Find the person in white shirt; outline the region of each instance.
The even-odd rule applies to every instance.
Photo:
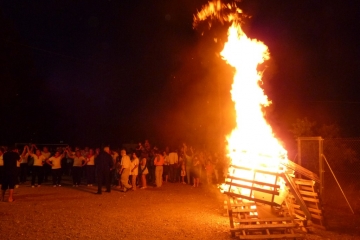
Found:
[[[87,156],[86,157],[86,172],[87,182],[87,186],[93,186],[93,185],[95,182],[95,158],[96,156],[93,149],[89,149],[89,152]]]
[[[135,190],[136,190],[136,183],[138,174],[139,164],[139,160],[135,152],[133,154],[132,152],[132,157],[130,165],[130,172],[132,185],[132,189]]]
[[[178,153],[172,149],[172,150],[169,154],[168,158],[169,160],[170,172],[169,177],[171,182],[176,182],[177,178],[177,171],[178,157]]]
[[[35,183],[36,177],[38,181],[38,185],[36,186],[40,187],[43,181],[43,166],[45,162],[45,157],[41,152],[39,149],[37,149],[35,145],[32,145],[32,148],[30,149],[29,154],[34,160],[33,166],[32,169],[32,175],[31,186],[34,187],[35,187]],[[35,154],[33,152],[34,148],[36,149]]]
[[[44,164],[43,167],[44,178],[44,182],[47,182],[48,181],[48,177],[51,173],[51,166],[48,164]],[[51,154],[49,150],[48,151],[48,147],[44,146],[42,152],[41,152],[43,156],[44,154],[45,160],[46,161],[50,158]]]
[[[73,156],[72,154],[68,152],[69,155],[73,160],[72,174],[73,178],[73,187],[77,187],[80,185],[81,181],[82,167],[85,165],[86,161],[85,156],[84,158],[81,154],[81,152],[78,148]]]
[[[122,191],[125,192],[129,189],[133,188],[132,187],[128,182],[129,180],[130,168],[130,164],[131,162],[129,156],[126,155],[126,151],[127,150],[123,149],[121,151],[121,167],[120,172],[121,176],[120,180],[121,184],[123,187]]]
[[[140,172],[139,172],[141,176],[141,188],[139,189],[146,189],[147,187],[147,182],[146,177],[149,172],[147,166],[146,162],[147,160],[146,158],[142,158],[140,166]]]
[[[61,177],[62,173],[61,168],[61,162],[64,157],[65,153],[64,151],[61,155],[60,151],[56,151],[54,156],[53,156],[46,160],[46,162],[50,167],[51,165],[52,172],[52,176],[53,186],[56,187],[56,186],[60,187],[61,185]]]

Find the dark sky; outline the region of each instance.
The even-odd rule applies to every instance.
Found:
[[[83,146],[104,143],[116,145],[126,142],[149,139],[160,144],[169,143],[173,144],[183,140],[217,145],[234,125],[234,112],[229,93],[232,81],[232,70],[218,56],[226,39],[226,27],[216,23],[210,31],[204,26],[192,30],[192,16],[207,1],[193,0],[182,0],[82,1],[58,0],[30,1],[1,1],[0,24],[0,50],[1,108],[0,143],[27,142],[56,143],[60,141]],[[264,89],[274,104],[266,113],[277,134],[286,141],[289,137],[288,129],[296,118],[306,117],[319,123],[338,123],[344,136],[359,136],[360,104],[359,83],[360,78],[359,17],[360,11],[354,1],[321,1],[245,0],[238,4],[251,18],[245,20],[245,30],[248,35],[264,42],[270,49],[271,59],[264,74]],[[218,43],[212,41],[216,36]]]

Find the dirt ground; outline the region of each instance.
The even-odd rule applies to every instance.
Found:
[[[65,179],[63,186],[54,188],[51,184],[44,184],[39,188],[32,188],[28,185],[21,185],[15,190],[14,203],[0,202],[0,225],[1,239],[83,239],[87,238],[96,239],[212,239],[227,240],[232,239],[229,232],[229,221],[223,206],[224,196],[214,187],[210,188],[203,186],[196,188],[178,183],[166,183],[160,188],[149,188],[144,190],[130,191],[126,193],[113,189],[111,193],[104,192],[100,195],[95,195],[96,187],[81,186],[76,188],[71,187],[69,179]],[[318,240],[323,239],[360,239],[354,232],[348,234],[329,231],[317,231],[312,234],[306,234],[304,239]],[[342,219],[347,222],[350,219]]]

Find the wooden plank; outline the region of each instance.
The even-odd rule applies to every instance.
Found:
[[[305,215],[303,211],[298,209],[294,209],[294,211],[295,213],[303,215],[305,218]],[[310,214],[311,216],[311,213]]]
[[[306,202],[307,207],[310,208],[318,209],[319,208],[317,203],[310,202]]]
[[[244,213],[257,212],[257,209],[232,209],[232,212],[235,213]]]
[[[233,201],[233,200],[229,195],[228,197],[228,202],[227,200],[228,210],[228,214],[230,223],[230,227],[233,228],[234,228],[234,221],[232,211],[231,205],[231,201]],[[235,237],[235,234],[233,233],[230,234],[232,235],[230,236]]]
[[[232,204],[231,208],[234,209],[241,207],[243,206],[239,205],[241,206],[233,206]],[[226,205],[225,204],[224,209],[228,210],[226,209],[228,209]],[[254,204],[254,206],[255,206],[255,205]]]
[[[256,206],[256,203],[254,202],[241,202],[239,203],[230,203],[232,207],[233,206]],[[224,204],[227,204],[227,202],[225,199]],[[240,201],[242,201],[241,199]]]
[[[312,192],[314,191],[313,187],[305,186],[298,186],[300,190],[302,190]]]
[[[289,239],[300,238],[304,238],[304,235],[294,233],[296,234],[280,234],[262,235],[245,235],[247,236],[241,235],[238,237],[241,239],[249,239],[247,240],[254,239],[284,239],[288,238]]]
[[[240,225],[235,228],[247,230],[254,229],[265,229],[282,228],[291,228],[296,227],[296,224],[292,223],[288,223],[284,224],[258,224],[244,225]]]
[[[290,206],[296,209],[300,209],[300,205],[292,203],[288,203]]]
[[[294,181],[297,185],[313,186],[314,186],[314,182],[313,181],[309,182],[311,181],[305,181],[301,179],[302,180],[298,179]]]
[[[228,174],[227,178],[230,178],[232,180],[235,180],[247,182],[259,185],[263,185],[274,188],[280,188],[280,185],[268,183],[265,182],[255,181],[251,179],[237,178],[239,177],[229,176]],[[233,184],[233,183],[231,180],[231,184]]]
[[[300,194],[297,188],[295,183],[294,183],[293,179],[285,174],[282,175],[284,180],[287,184],[291,193],[295,198],[296,199],[296,203],[300,205],[301,209],[304,213],[306,215],[307,219],[310,219],[311,217],[311,215],[303,198]]]
[[[310,215],[314,218],[315,218],[319,220],[323,220],[323,217],[319,215],[313,214]]]
[[[225,192],[223,193],[233,197],[239,198],[243,198],[248,200],[257,202],[267,204],[273,206],[280,206],[280,205],[274,202],[270,202],[259,199],[255,199],[251,197],[243,195],[233,193],[229,192]]]
[[[265,222],[282,222],[293,221],[293,218],[291,217],[283,217],[279,218],[271,218],[255,219],[243,219],[237,222],[242,223],[248,223]]]
[[[231,182],[225,182],[225,184],[242,188],[250,189],[256,191],[262,192],[274,195],[279,195],[279,192],[276,190],[268,190],[256,187],[249,186],[235,183]]]
[[[319,195],[317,193],[313,192],[299,190],[300,194],[304,195],[309,196],[317,197]]]
[[[305,201],[307,201],[315,203],[319,203],[319,199],[310,198],[304,197],[301,198]]]
[[[240,169],[249,171],[253,171],[255,173],[259,173],[271,175],[275,176],[279,176],[279,173],[275,172],[271,172],[263,170],[257,169],[248,168],[240,166],[235,165],[231,165],[229,166],[237,169]]]
[[[295,217],[298,219],[302,220],[306,220],[307,219],[303,216],[296,214],[295,213]]]
[[[304,176],[317,182],[320,183],[320,178],[314,173],[299,165],[289,160],[289,161],[281,163],[288,168],[293,170]]]
[[[315,213],[317,213],[321,214],[322,212],[322,210],[314,208],[312,208],[308,207],[309,211]]]

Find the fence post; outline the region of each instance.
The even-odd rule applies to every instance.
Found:
[[[320,137],[319,138],[319,169],[320,187],[320,193],[321,197],[323,197],[324,183],[324,167],[323,150],[323,143],[324,139]]]

